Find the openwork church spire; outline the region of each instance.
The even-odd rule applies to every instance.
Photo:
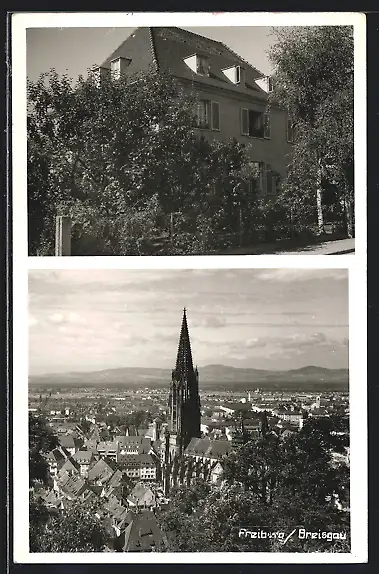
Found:
[[[189,335],[186,312],[186,309],[184,308],[181,328],[176,362],[176,367],[175,369],[178,374],[186,375],[184,374],[192,373],[193,369],[193,365],[192,354]]]
[[[200,401],[199,396],[198,373],[197,368],[194,370],[187,319],[186,310],[184,308],[180,334],[175,368],[172,372],[172,378],[170,387],[169,404],[169,431],[177,436],[178,453],[182,453],[192,438],[200,436]]]

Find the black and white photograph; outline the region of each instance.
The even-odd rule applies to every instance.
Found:
[[[140,26],[136,28],[31,27],[26,30],[28,243],[30,256],[64,255],[89,256],[275,254],[353,254],[355,249],[354,170],[354,25],[330,25],[302,26]]]
[[[30,552],[243,552],[350,553],[350,473],[348,334],[348,273],[346,269],[90,270],[30,270],[29,275],[29,408]]]
[[[367,538],[366,191],[366,21],[363,13],[30,12],[13,14],[11,25],[11,144],[12,300],[8,315],[12,324],[10,448],[9,517],[14,564],[177,564],[362,563],[368,560]]]

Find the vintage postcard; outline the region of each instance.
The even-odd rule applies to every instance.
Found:
[[[346,563],[367,562],[366,187],[366,107],[365,16],[357,13],[98,13],[19,13],[12,20],[13,334],[18,347],[13,366],[13,561],[20,563]]]

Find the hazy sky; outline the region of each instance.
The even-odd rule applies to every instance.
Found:
[[[243,269],[219,270],[170,270],[29,270],[29,365],[31,374],[77,370],[86,371],[132,366],[173,368],[175,360],[183,308],[186,307],[194,360],[199,367],[216,363],[234,366],[273,369],[297,368],[308,364],[336,368],[348,366],[348,283],[346,270]]]
[[[87,69],[102,62],[132,33],[135,28],[28,28],[27,33],[27,74],[30,80],[36,80],[40,73],[49,71],[52,67],[60,74],[66,73],[75,80],[79,74],[85,75]],[[182,27],[182,28],[218,41],[222,41],[242,57],[265,74],[270,74],[271,66],[267,57],[266,51],[276,39],[271,27]]]

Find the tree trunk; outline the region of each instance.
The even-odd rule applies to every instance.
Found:
[[[317,216],[318,230],[318,234],[322,234],[324,231],[324,222],[322,204],[322,169],[319,161],[319,164],[317,173],[316,186],[316,196]]]

